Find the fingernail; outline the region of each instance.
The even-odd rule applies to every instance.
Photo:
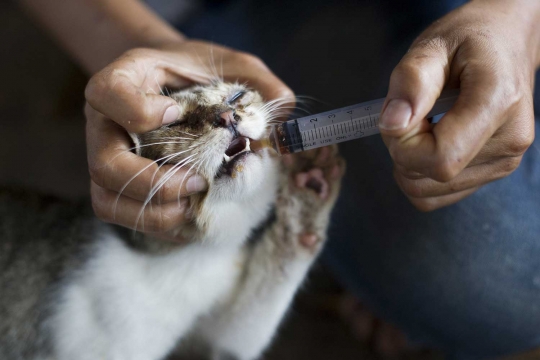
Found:
[[[178,106],[175,105],[168,107],[164,114],[162,124],[165,125],[173,122],[177,120],[178,119],[180,114]]]
[[[403,129],[407,127],[409,123],[412,114],[412,110],[410,105],[407,101],[400,99],[392,99],[388,104],[386,108],[382,114],[379,123],[379,128],[386,130],[394,130]]]
[[[207,182],[202,176],[198,175],[192,175],[187,181],[186,186],[186,190],[188,194],[194,193],[206,190],[208,188],[208,184]]]

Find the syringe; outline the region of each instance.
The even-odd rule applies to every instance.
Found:
[[[380,115],[385,99],[383,98],[334,110],[287,121],[277,125],[272,126],[267,137],[260,140],[251,142],[251,151],[257,151],[264,148],[273,148],[279,155],[290,154],[360,138],[380,133],[378,125]],[[459,90],[445,90],[426,117],[436,123],[442,115],[451,108],[459,95]]]

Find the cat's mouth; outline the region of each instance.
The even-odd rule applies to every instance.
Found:
[[[223,158],[222,164],[218,172],[217,176],[227,175],[231,176],[238,162],[244,159],[247,155],[251,153],[250,143],[250,139],[243,136],[239,136],[232,141],[229,146],[224,153]]]

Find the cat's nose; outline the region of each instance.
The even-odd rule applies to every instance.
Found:
[[[235,115],[233,110],[227,110],[227,111],[220,113],[218,116],[217,122],[219,126],[228,128],[229,127],[233,126],[236,124]]]

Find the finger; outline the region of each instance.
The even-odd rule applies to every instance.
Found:
[[[164,66],[168,74],[179,76],[194,82],[208,83],[213,78],[218,77],[231,82],[245,82],[251,87],[259,91],[266,101],[278,99],[283,99],[294,106],[295,100],[294,93],[276,76],[271,71],[262,60],[251,54],[235,51],[223,46],[213,45],[200,41],[190,41],[183,44],[180,52],[176,49],[169,53],[163,54],[167,62]],[[220,61],[218,66],[215,62]],[[216,72],[219,67],[219,73]]]
[[[98,114],[94,113],[88,115],[87,130],[87,143],[89,168],[92,180],[101,187],[114,191],[138,201],[144,201],[148,199],[152,191],[158,189],[152,197],[153,203],[163,203],[176,202],[179,197],[184,197],[194,193],[206,190],[208,185],[205,179],[199,175],[193,173],[192,164],[188,162],[181,165],[182,167],[160,166],[154,161],[137,156],[130,151],[130,142],[124,130],[115,123],[104,118]]]
[[[407,134],[411,137],[411,132],[416,133],[420,130],[426,130],[428,124],[425,118],[440,95],[449,75],[449,58],[451,49],[441,40],[424,40],[414,45],[403,58],[393,71],[390,80],[389,89],[380,120],[379,125],[382,135],[399,138]]]
[[[125,196],[118,197],[116,192],[105,189],[97,185],[95,182],[91,181],[91,185],[92,205],[97,217],[104,221],[147,233],[162,233],[171,231],[186,222],[186,212],[189,206],[189,199],[182,199],[178,202],[161,205],[148,205],[143,208],[143,203]]]
[[[291,104],[295,104],[295,97],[293,91],[274,74],[270,70],[262,60],[255,56],[249,54],[237,52],[229,61],[230,66],[225,67],[223,76],[225,80],[232,81],[246,81],[248,85],[259,91],[266,101],[278,99],[283,99]]]
[[[521,162],[522,156],[503,158],[494,161],[466,168],[466,169],[455,178],[448,182],[438,182],[429,178],[412,178],[403,174],[396,166],[394,174],[399,187],[407,196],[417,198],[426,198],[447,195],[484,185],[495,180],[497,180],[507,176],[515,170]]]
[[[520,118],[516,118],[505,123],[486,143],[474,159],[468,164],[467,168],[483,164],[501,161],[512,161],[507,158],[520,158],[530,146],[534,140],[534,114],[533,116],[532,105],[528,115],[526,113]],[[397,171],[404,177],[411,180],[427,178],[424,174],[415,171],[398,164],[394,164]]]
[[[163,124],[173,122],[179,118],[180,112],[176,102],[169,97],[159,95],[152,91],[149,92],[149,87],[143,85],[147,76],[157,76],[157,70],[150,74],[143,70],[147,65],[140,60],[131,58],[129,54],[109,65],[90,79],[85,91],[85,96],[88,103],[93,108],[131,132],[142,133],[157,128]],[[160,82],[156,78],[156,84]]]
[[[459,192],[447,195],[439,196],[438,197],[420,198],[408,197],[410,202],[419,210],[424,212],[428,212],[456,203],[469,196],[481,187],[476,187]]]
[[[438,181],[449,181],[460,173],[477,155],[487,141],[496,131],[506,119],[506,112],[508,108],[514,108],[516,98],[508,98],[505,86],[500,86],[496,70],[488,63],[470,61],[460,70],[461,92],[454,106],[430,132],[424,125],[422,130],[413,131],[399,139],[387,136],[387,143],[391,154],[395,162],[409,169],[414,170]],[[468,54],[470,58],[480,58],[480,54]]]

